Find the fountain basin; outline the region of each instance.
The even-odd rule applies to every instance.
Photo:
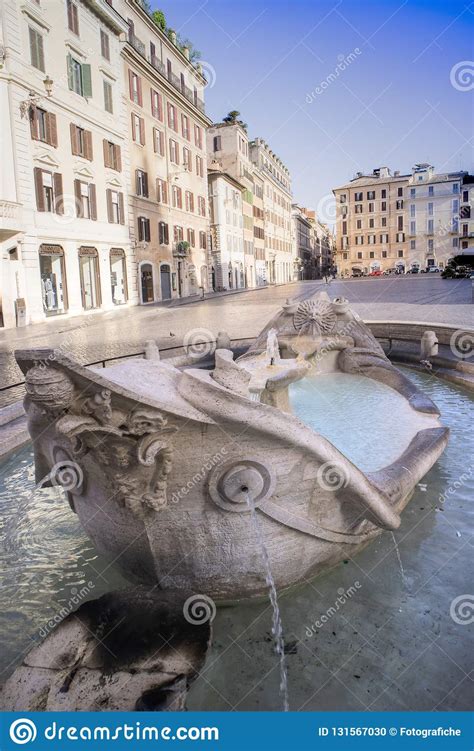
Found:
[[[319,296],[311,307],[303,303],[280,312],[244,356],[234,362],[230,353],[217,355],[215,370],[179,369],[158,360],[135,360],[100,371],[82,367],[50,349],[16,352],[17,360],[26,374],[28,427],[34,440],[37,478],[64,485],[71,507],[101,553],[110,554],[128,578],[155,583],[164,588],[187,588],[208,594],[217,601],[232,601],[262,595],[266,590],[259,543],[251,534],[248,498],[256,511],[277,589],[283,589],[319,573],[354,554],[384,529],[396,529],[414,487],[442,453],[448,438],[448,431],[439,424],[437,407],[391,365],[366,327],[341,306]],[[298,416],[296,390],[313,380],[321,398],[324,391],[320,365],[326,354],[330,365],[321,370],[336,384],[342,375],[351,393],[363,379],[402,404],[408,416],[396,441],[388,441],[390,450],[368,465],[351,453],[351,446],[337,442],[338,427],[332,432],[312,421],[321,405],[303,405],[304,423]],[[261,360],[269,330],[272,334],[273,359],[281,357],[277,379],[263,378],[261,402],[251,399],[252,363],[259,363],[260,374],[273,365]],[[370,413],[367,389],[362,399]],[[312,336],[317,347],[305,345]]]

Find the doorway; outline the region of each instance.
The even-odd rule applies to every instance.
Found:
[[[163,264],[160,269],[161,292],[161,296],[162,300],[166,300],[171,299],[172,295],[171,290],[171,270],[169,265]]]
[[[151,264],[147,263],[143,263],[141,267],[141,281],[142,303],[148,303],[154,301],[153,279],[153,270]]]

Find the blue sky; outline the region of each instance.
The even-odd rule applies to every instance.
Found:
[[[168,24],[195,43],[212,80],[205,93],[208,115],[218,121],[231,109],[239,109],[252,137],[262,136],[292,171],[294,198],[303,205],[318,207],[334,186],[347,182],[358,170],[365,172],[384,165],[407,172],[415,162],[430,161],[440,171],[473,169],[472,135],[474,131],[472,76],[474,3],[468,0],[363,2],[351,0],[310,1],[256,0],[154,0],[152,6],[164,10]],[[352,53],[352,61],[334,78],[337,65]],[[470,65],[457,65],[470,60]]]

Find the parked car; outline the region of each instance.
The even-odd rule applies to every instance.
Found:
[[[406,273],[409,274],[416,274],[420,273],[420,271],[419,267],[413,267],[409,269],[408,269]]]
[[[370,275],[368,276],[375,277],[380,276],[382,275],[382,271],[379,269],[378,270],[374,270],[368,274]]]
[[[397,269],[391,268],[387,269],[383,272],[383,275],[394,275],[397,273],[396,270]]]
[[[440,273],[441,269],[437,266],[431,266],[427,268],[427,272],[430,273]]]
[[[354,278],[356,278],[364,276],[364,275],[362,271],[363,270],[353,269],[352,276]]]

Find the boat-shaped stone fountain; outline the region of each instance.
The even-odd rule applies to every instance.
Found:
[[[109,555],[130,580],[204,593],[217,601],[231,601],[263,595],[268,590],[262,570],[261,545],[263,540],[277,589],[287,588],[324,571],[354,554],[384,530],[395,530],[414,488],[442,453],[448,439],[448,430],[440,425],[438,409],[388,359],[366,325],[350,309],[347,302],[321,293],[308,301],[286,304],[243,354],[217,348],[213,370],[202,368],[197,361],[162,360],[152,346],[144,359],[127,360],[105,369],[82,366],[53,350],[22,350],[15,355],[26,376],[26,409],[34,447],[37,481],[64,486],[70,505],[98,549]],[[260,541],[251,532],[252,515],[258,515]]]

